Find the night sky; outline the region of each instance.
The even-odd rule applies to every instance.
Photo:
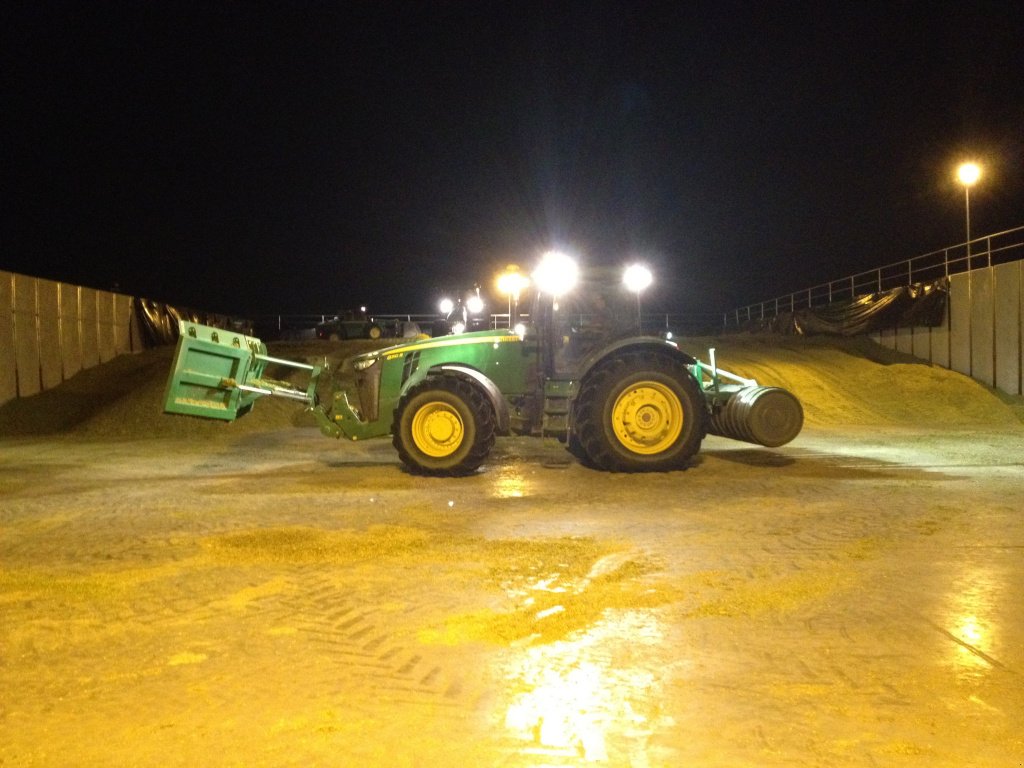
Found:
[[[366,303],[379,312],[426,312],[443,291],[485,282],[510,261],[528,267],[543,250],[558,246],[598,265],[645,259],[658,275],[650,305],[682,313],[713,313],[964,241],[964,195],[952,172],[961,158],[979,158],[987,174],[970,194],[973,235],[1024,225],[1024,26],[1020,3],[909,3],[335,2],[26,2],[1,10],[3,209],[0,268],[216,311],[246,314],[325,312]]]

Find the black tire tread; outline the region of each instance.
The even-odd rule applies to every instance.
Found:
[[[627,472],[666,471],[684,468],[699,448],[707,429],[704,400],[698,385],[682,361],[666,355],[641,351],[630,351],[616,356],[601,364],[587,375],[583,382],[574,407],[575,420],[574,431],[579,447],[593,466],[608,471]],[[683,415],[690,423],[670,456],[628,459],[617,453],[608,440],[603,419],[604,409],[610,393],[618,392],[617,383],[639,371],[661,373],[677,381],[688,394],[693,407]]]
[[[454,376],[433,376],[413,387],[404,395],[395,411],[392,427],[392,442],[402,462],[415,474],[444,477],[465,476],[477,470],[489,454],[495,442],[496,418],[491,404],[478,387],[461,378]],[[470,410],[476,422],[475,440],[468,453],[456,464],[450,466],[426,464],[419,460],[413,447],[406,445],[401,426],[404,413],[412,400],[422,393],[441,389],[455,395],[463,401]]]

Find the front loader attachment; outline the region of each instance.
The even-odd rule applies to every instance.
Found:
[[[258,398],[269,395],[281,396],[305,402],[310,408],[316,404],[315,390],[322,367],[268,357],[266,347],[259,339],[236,332],[181,320],[179,324],[179,338],[174,361],[165,391],[164,412],[231,421],[247,413]],[[305,391],[293,388],[289,383],[266,378],[263,373],[270,363],[309,372],[310,381]]]

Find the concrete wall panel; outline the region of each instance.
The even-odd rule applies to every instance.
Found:
[[[83,287],[81,291],[80,312],[80,330],[82,349],[82,362],[83,368],[88,368],[96,365],[100,362],[98,341],[97,318],[97,293],[95,289]]]
[[[130,353],[132,349],[132,297],[122,294],[112,294],[114,331],[114,347],[116,355]]]
[[[63,372],[60,324],[60,287],[58,283],[42,279],[36,279],[37,309],[37,322],[39,349],[41,386],[45,390],[58,386],[63,380]]]
[[[950,357],[949,366],[952,370],[971,376],[971,273],[961,273],[950,277],[949,315],[950,319]]]
[[[68,380],[82,369],[82,358],[80,316],[80,287],[61,282],[60,287],[60,324],[63,379]]]
[[[993,297],[993,274],[991,269],[980,269],[973,272],[971,311],[971,377],[991,386],[994,382],[994,320]]]
[[[17,382],[13,316],[13,285],[14,277],[12,273],[0,271],[0,405],[12,399],[17,396]]]
[[[113,359],[116,355],[114,311],[114,295],[106,291],[97,291],[97,316],[99,357],[101,362],[107,362]]]
[[[950,368],[950,347],[949,314],[947,310],[947,315],[942,325],[930,329],[930,359],[932,363],[946,368]]]
[[[1022,394],[1021,381],[1021,342],[1022,270],[1024,262],[1017,262],[1000,265],[993,268],[995,328],[994,332],[995,358],[994,385],[1002,391],[1013,395]]]
[[[912,354],[913,346],[913,338],[914,328],[898,328],[896,331],[896,349],[900,352],[907,354]]]
[[[142,352],[145,348],[136,311],[136,303],[137,299],[131,296],[128,310],[130,317],[129,323],[130,331],[129,335],[131,348],[133,352]]]
[[[40,366],[36,306],[36,278],[15,274],[14,279],[14,342],[18,383],[18,395],[22,397],[34,395],[41,391]]]
[[[931,360],[931,329],[928,327],[916,327],[913,329],[912,348],[911,353],[916,357],[923,360]]]

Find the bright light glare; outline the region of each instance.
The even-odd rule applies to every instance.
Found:
[[[1001,620],[1013,596],[998,570],[965,561],[950,572],[953,576],[945,602],[936,615],[938,623],[959,642],[950,648],[945,662],[951,663],[960,677],[981,679],[994,673],[984,654],[1000,647],[1006,629]]]
[[[549,251],[543,255],[539,264],[533,274],[533,279],[539,290],[556,297],[567,293],[572,290],[578,280],[579,268],[575,260],[563,253],[556,251]]]
[[[521,323],[517,323],[514,329],[514,333],[522,340],[525,336],[526,332],[526,328],[525,324]]]
[[[470,295],[466,301],[466,307],[470,313],[477,314],[482,312],[484,308],[484,301],[479,295]]]
[[[667,726],[666,717],[657,711],[655,696],[661,695],[663,672],[643,662],[642,646],[656,647],[665,637],[665,629],[651,610],[621,612],[622,618],[603,618],[584,632],[573,633],[570,639],[530,646],[523,650],[511,650],[502,670],[508,695],[505,724],[511,736],[534,746],[538,755],[575,755],[578,764],[607,764],[610,757],[623,756],[616,764],[648,765],[645,740]],[[612,656],[608,647],[616,648],[621,643],[637,649],[628,662]],[[553,591],[547,584],[538,584],[533,589]]]
[[[653,277],[649,269],[642,265],[638,264],[634,264],[627,268],[623,275],[623,281],[627,288],[634,293],[638,293],[644,290],[651,284]]]
[[[461,334],[465,332],[466,328],[465,324],[461,322],[458,322],[453,325],[452,330],[452,334]]]
[[[521,465],[507,465],[498,470],[491,493],[493,497],[504,499],[513,498],[523,498],[527,496],[528,484],[527,477],[522,473]]]
[[[454,304],[452,300],[448,298],[445,298],[440,301],[439,308],[441,313],[447,315],[451,313],[454,307]]]
[[[529,286],[530,279],[516,271],[507,271],[499,275],[497,281],[497,288],[502,295],[517,297],[523,289]]]
[[[981,178],[981,167],[977,164],[973,162],[966,162],[957,167],[957,177],[960,183],[968,187],[973,185]]]

